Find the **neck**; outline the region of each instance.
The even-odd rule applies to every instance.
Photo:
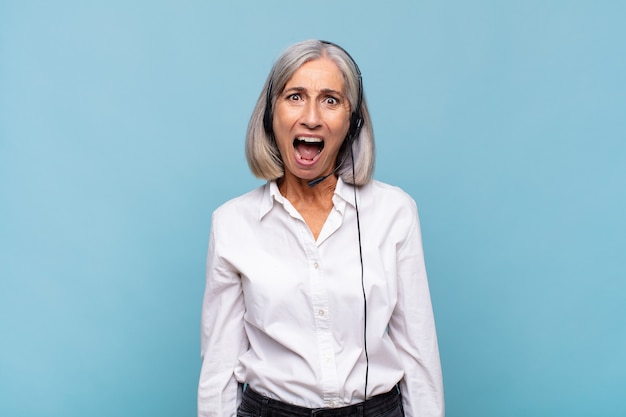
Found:
[[[277,181],[280,193],[293,203],[295,200],[303,201],[331,201],[334,193],[338,179],[333,172],[329,176],[311,187],[309,183],[312,179],[303,179],[287,174],[282,178]]]

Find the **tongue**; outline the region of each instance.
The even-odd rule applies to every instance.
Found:
[[[300,155],[302,159],[313,160],[315,156],[319,153],[320,149],[320,145],[313,143],[300,142],[295,146],[297,146],[297,150]]]

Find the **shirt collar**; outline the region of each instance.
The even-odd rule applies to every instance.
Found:
[[[280,192],[277,184],[275,180],[267,182],[264,187],[263,196],[260,206],[259,215],[259,219],[262,219],[273,207],[275,202],[277,202],[284,205],[285,199]],[[346,183],[339,176],[333,197],[333,203],[337,206],[342,206],[346,203],[354,207],[355,206],[354,197],[354,186]]]
[[[345,183],[339,176],[335,190],[333,200],[336,206],[338,202],[337,199],[340,199],[344,201],[348,204],[354,207],[355,206],[354,195],[354,185],[349,184]]]
[[[278,187],[275,181],[268,181],[264,187],[263,194],[260,206],[259,215],[259,221],[272,209],[274,202],[277,198],[282,198],[278,189]]]

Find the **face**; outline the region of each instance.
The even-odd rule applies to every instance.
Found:
[[[350,120],[350,104],[346,95],[343,75],[335,63],[325,57],[304,63],[287,82],[283,91],[277,98],[273,118],[274,135],[285,167],[285,179],[294,178],[309,180],[323,176],[333,171],[340,148],[349,128]]]

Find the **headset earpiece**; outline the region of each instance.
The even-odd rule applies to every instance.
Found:
[[[351,113],[350,125],[346,139],[351,143],[357,139],[363,124],[363,118],[360,111],[355,111]]]

